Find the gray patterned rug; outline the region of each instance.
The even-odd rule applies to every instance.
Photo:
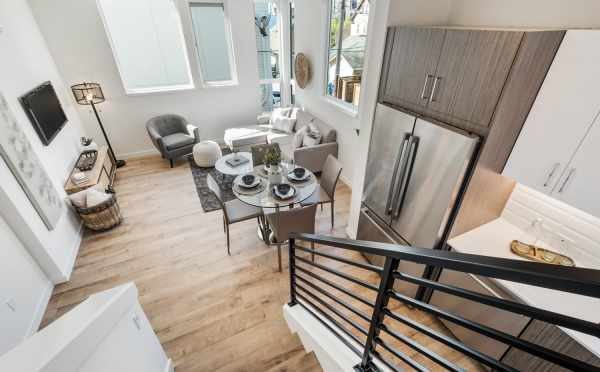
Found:
[[[209,173],[220,186],[222,193],[226,201],[235,199],[231,187],[231,183],[235,177],[228,176],[224,176],[213,167],[204,168],[197,166],[193,159],[192,154],[187,157],[189,163],[193,178],[202,208],[206,212],[208,212],[220,209],[217,199],[207,186],[206,178]],[[228,153],[227,149],[223,149],[223,156]]]

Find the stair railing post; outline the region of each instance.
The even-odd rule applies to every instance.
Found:
[[[379,370],[373,362],[372,356],[375,352],[375,341],[379,334],[379,325],[383,322],[384,316],[384,310],[388,303],[389,299],[387,291],[393,289],[394,281],[393,271],[396,271],[399,265],[399,260],[391,257],[386,257],[384,268],[379,287],[374,309],[369,327],[369,330],[361,362],[360,364],[355,366],[354,370],[358,372],[375,372]]]
[[[295,272],[295,238],[289,238],[289,261],[290,283],[290,301],[288,304],[289,306],[293,306],[297,304],[296,298],[295,285],[296,278],[295,277],[296,273]]]

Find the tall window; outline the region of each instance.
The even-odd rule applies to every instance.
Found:
[[[326,94],[340,100],[354,110],[358,108],[363,67],[366,48],[369,7],[369,0],[330,0],[330,9],[328,22],[329,28],[329,35],[327,69]]]
[[[129,94],[155,92],[184,89],[190,89],[194,87],[190,71],[180,18],[174,2],[170,0],[98,0],[97,2],[104,25],[125,90]]]
[[[255,20],[256,42],[258,58],[259,77],[260,81],[261,105],[264,111],[272,111],[272,108],[281,106],[281,61],[282,57],[280,52],[281,44],[281,36],[279,11],[276,0],[254,0],[255,12]]]
[[[233,58],[231,34],[229,24],[227,20],[223,3],[207,2],[192,2],[189,4],[195,40],[195,44],[200,67],[200,73],[205,84],[208,85],[219,85],[225,83],[235,81],[235,76]]]

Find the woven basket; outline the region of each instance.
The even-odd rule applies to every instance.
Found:
[[[88,228],[95,231],[101,231],[110,229],[120,224],[122,220],[119,206],[115,195],[114,193],[110,199],[96,206],[89,208],[81,208],[74,206],[77,212],[83,221],[84,225]]]

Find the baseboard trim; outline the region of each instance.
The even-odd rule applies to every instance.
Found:
[[[60,283],[69,281],[75,266],[76,259],[78,255],[81,245],[83,237],[84,231],[84,226],[82,221],[79,226],[79,230],[72,245],[71,244],[70,256],[64,270],[63,275],[63,279]]]
[[[127,159],[139,157],[143,157],[151,155],[161,155],[154,149],[145,149],[147,150],[135,151],[137,152],[122,153],[115,155],[120,159]]]
[[[171,359],[168,359],[164,369],[164,372],[174,372],[175,370],[174,365]]]
[[[48,286],[40,298],[36,307],[34,315],[27,333],[24,338],[25,339],[31,336],[37,332],[43,320],[45,313],[53,292],[54,287],[52,282],[48,281]]]

